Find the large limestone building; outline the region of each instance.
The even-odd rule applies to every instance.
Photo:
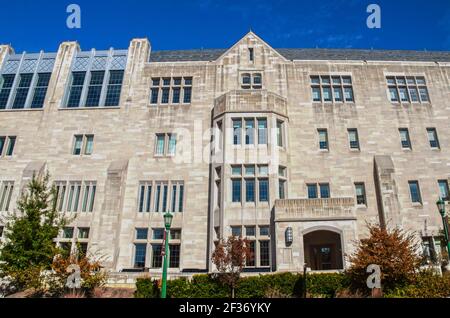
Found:
[[[435,203],[440,196],[449,199],[448,181],[450,172],[450,52],[301,49],[274,49],[251,31],[231,48],[222,50],[152,51],[148,39],[134,39],[127,50],[83,51],[76,42],[63,42],[56,53],[18,54],[7,44],[0,47],[0,212],[14,212],[20,192],[33,175],[48,171],[58,190],[58,209],[77,218],[56,240],[63,248],[81,249],[106,258],[105,265],[114,272],[148,271],[156,275],[161,269],[163,214],[168,211],[174,214],[171,238],[170,273],[179,275],[211,271],[211,254],[217,239],[240,234],[251,239],[255,257],[246,265],[253,272],[302,270],[305,262],[314,270],[337,270],[347,266],[345,255],[351,253],[354,240],[366,236],[366,221],[415,231],[431,255],[439,255],[441,221]]]

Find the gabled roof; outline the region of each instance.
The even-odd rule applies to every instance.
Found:
[[[340,61],[345,60],[378,61],[407,61],[440,62],[450,62],[450,51],[417,51],[395,50],[372,50],[350,49],[274,49],[288,60],[335,60]],[[152,51],[150,57],[150,62],[172,62],[195,61],[215,61],[225,53],[229,49],[199,49],[196,50]]]

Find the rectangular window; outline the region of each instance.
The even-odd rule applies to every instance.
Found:
[[[12,195],[14,188],[14,182],[3,182],[1,183],[0,184],[0,212],[9,212]]]
[[[82,206],[82,212],[93,212],[94,205],[96,192],[96,183],[94,182],[84,182],[84,192]]]
[[[151,104],[158,104],[159,88],[152,88],[151,91]]]
[[[78,238],[81,239],[89,239],[90,229],[91,228],[78,228]]]
[[[38,73],[38,78],[34,91],[33,100],[32,98],[31,108],[42,108],[44,104],[45,99],[49,83],[51,77],[51,73]]]
[[[152,182],[142,182],[139,188],[139,206],[138,211],[142,213],[145,212],[147,213],[150,212],[151,206]]]
[[[168,136],[169,140],[168,149],[168,155],[170,156],[174,156],[176,152],[176,142],[177,144],[176,135],[174,134],[169,134]]]
[[[172,102],[174,104],[178,104],[180,103],[181,89],[182,88],[177,87],[173,89],[173,93]]]
[[[5,109],[7,106],[12,87],[14,83],[15,75],[11,74],[3,74],[0,83],[0,109]]]
[[[153,244],[152,247],[152,268],[161,268],[162,266],[162,258],[163,260],[162,253],[162,245],[160,244]]]
[[[255,121],[252,119],[247,119],[245,120],[246,130],[245,141],[246,145],[253,145],[254,143],[254,137],[255,125]]]
[[[134,267],[137,268],[144,268],[145,266],[146,258],[146,254],[147,244],[135,244],[135,256]]]
[[[269,200],[269,183],[268,179],[259,179],[259,201],[262,202],[268,202]]]
[[[285,199],[286,197],[285,192],[286,194],[286,181],[284,180],[279,180],[279,199]]]
[[[355,183],[356,196],[357,204],[360,205],[367,205],[366,194],[365,187],[364,183]]]
[[[260,236],[270,236],[270,227],[268,226],[262,226],[258,227],[260,228]]]
[[[181,240],[181,230],[179,229],[171,229],[170,232],[170,239],[173,240]]]
[[[241,180],[232,180],[232,202],[236,203],[241,202]]]
[[[157,134],[156,143],[156,155],[161,156],[165,155],[164,154],[165,146],[165,135],[163,134]]]
[[[323,101],[326,102],[331,102],[332,100],[332,96],[331,87],[327,86],[326,87],[322,87],[323,97]]]
[[[439,180],[438,183],[439,187],[440,195],[441,198],[446,201],[450,201],[450,195],[448,181],[446,180]]]
[[[394,77],[392,76],[386,78],[388,86],[390,98],[391,102],[395,102],[410,103],[410,102],[417,103],[419,102],[424,103],[429,103],[429,97],[425,79],[424,77],[420,77],[409,76],[405,78],[404,76],[398,76]]]
[[[100,106],[100,100],[103,84],[105,73],[104,71],[92,71],[91,74],[90,82],[86,99],[85,107],[96,107]]]
[[[63,229],[63,233],[62,238],[65,239],[72,239],[74,236],[74,228],[72,227],[66,227]]]
[[[276,130],[277,136],[277,145],[280,147],[284,147],[283,138],[283,131],[284,123],[281,121],[277,121],[277,132]]]
[[[406,87],[399,87],[399,93],[401,102],[407,102],[405,103],[409,102],[409,100],[408,91]]]
[[[332,76],[332,77],[324,75],[325,76],[311,76],[311,83],[313,102],[333,102],[337,103],[348,102],[354,102],[353,90],[352,85],[352,81],[350,76]]]
[[[242,235],[242,227],[238,226],[232,226],[231,228],[232,236],[237,237],[243,236]]]
[[[268,143],[267,138],[267,120],[265,119],[258,119],[258,144],[262,145],[266,145]]]
[[[67,206],[67,212],[75,213],[78,212],[79,203],[81,190],[81,182],[70,182],[69,185],[69,194]]]
[[[170,259],[169,260],[169,268],[179,268],[180,266],[180,245],[170,245],[169,250]]]
[[[238,119],[233,119],[233,144],[236,145],[241,145],[242,127],[242,120]]]
[[[437,134],[437,130],[434,128],[428,128],[427,131],[429,141],[431,148],[438,149],[440,148],[440,146]]]
[[[255,254],[256,256],[256,242],[254,241],[249,241],[249,248],[251,256],[251,258],[245,260],[245,266],[248,267],[255,267],[256,265]]]
[[[422,201],[419,184],[418,181],[409,181],[409,185],[410,191],[411,199],[413,203],[422,203]]]
[[[317,185],[318,184],[309,184],[307,185],[308,193],[308,198],[311,199],[316,199],[318,198]]]
[[[164,235],[165,231],[164,229],[156,228],[158,229],[153,229],[153,239],[156,240],[162,240],[164,239]]]
[[[156,188],[155,201],[155,207],[154,211],[156,212],[160,212],[160,206],[161,190],[161,184],[157,184]]]
[[[169,102],[170,92],[170,88],[162,88],[162,93],[161,104],[168,104]]]
[[[75,135],[74,138],[74,142],[73,155],[81,155],[82,148],[83,142],[83,135]]]
[[[401,140],[401,144],[403,149],[411,149],[411,143],[409,134],[409,130],[406,128],[401,128],[399,129]]]
[[[183,101],[185,104],[189,104],[191,103],[192,95],[192,87],[185,87],[184,90],[184,96]]]
[[[398,102],[399,100],[398,92],[396,87],[390,87],[389,90],[391,102]]]
[[[247,179],[245,180],[246,188],[246,202],[255,202],[255,180],[253,179]]]
[[[114,71],[110,71],[110,76],[108,85],[107,90],[106,98],[105,102],[105,106],[119,106],[122,86],[124,74],[124,70],[118,70]]]
[[[137,228],[136,231],[136,240],[147,240],[148,238],[148,228]]]
[[[319,138],[319,149],[322,150],[327,150],[329,149],[328,142],[328,133],[326,129],[320,129],[318,130]]]
[[[2,136],[0,136],[0,158],[3,154],[3,151],[5,147],[6,141],[6,137]]]
[[[316,102],[321,102],[322,100],[321,94],[321,90],[320,87],[312,87],[312,91],[313,101]]]
[[[359,138],[357,129],[348,129],[349,138],[350,148],[353,149],[359,150],[360,149]]]
[[[163,193],[162,208],[162,212],[167,212],[168,196],[168,185],[164,185],[163,188]]]
[[[93,151],[94,136],[92,135],[86,135],[86,143],[85,150],[84,154],[87,155],[92,155]]]
[[[80,105],[81,96],[83,88],[86,75],[86,72],[73,72],[72,75],[72,81],[71,86],[69,91],[69,95],[67,105],[67,107],[71,108],[72,107],[79,107]]]
[[[13,155],[16,142],[16,137],[14,136],[9,136],[8,139],[8,144],[6,154],[6,156],[10,156],[9,157]]]
[[[270,241],[260,241],[260,266],[262,267],[266,267],[270,266]]]
[[[329,184],[321,184],[319,185],[320,191],[320,195],[322,199],[330,198],[330,188]]]
[[[246,237],[255,237],[256,235],[256,227],[254,226],[246,226],[245,229],[246,233]]]
[[[20,74],[20,78],[18,87],[16,90],[15,97],[12,108],[15,109],[21,109],[25,108],[25,105],[33,77],[33,74]]]

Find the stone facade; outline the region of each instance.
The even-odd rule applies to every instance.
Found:
[[[174,240],[180,247],[179,265],[169,271],[174,274],[212,271],[211,256],[216,239],[232,235],[232,228],[241,227],[244,236],[248,234],[255,240],[255,271],[300,271],[305,263],[319,270],[334,269],[313,264],[311,253],[322,253],[320,264],[327,263],[327,248],[332,248],[343,261],[339,268],[347,265],[342,255],[352,252],[353,240],[367,236],[365,222],[380,222],[387,226],[399,226],[425,237],[438,237],[442,222],[434,204],[439,196],[438,180],[448,180],[450,176],[449,136],[450,98],[450,54],[439,61],[402,60],[320,59],[289,59],[251,32],[231,48],[210,59],[190,56],[152,59],[151,45],[147,39],[134,39],[130,43],[118,107],[65,108],[75,58],[82,51],[76,42],[64,42],[58,49],[43,109],[0,109],[0,136],[18,136],[13,155],[0,157],[0,181],[14,181],[10,211],[14,211],[20,191],[33,174],[48,170],[53,181],[96,181],[96,191],[93,212],[77,214],[73,228],[90,228],[89,238],[85,238],[90,252],[106,256],[106,267],[118,273],[135,269],[136,244],[146,244],[145,268],[156,275],[161,270],[152,266],[153,246],[161,242],[153,239],[153,229],[163,228],[162,212],[139,212],[141,182],[153,182],[153,200],[156,182],[172,185],[181,181],[184,185],[182,212],[175,212],[172,228],[181,229],[181,236]],[[350,76],[355,101],[342,103],[313,102],[311,76]],[[391,103],[387,81],[388,76],[424,76],[431,103]],[[187,103],[151,103],[150,99],[154,78],[192,78],[192,99]],[[174,158],[155,155],[157,134],[177,134],[177,149]],[[255,129],[250,145],[235,146],[234,124],[239,117],[243,128],[252,118]],[[74,135],[95,135],[92,155],[73,156]],[[306,242],[313,249],[305,251],[306,235],[316,232],[338,234],[341,242]],[[308,199],[308,184],[329,184],[331,198]],[[409,181],[419,181],[422,203],[411,203]],[[399,128],[409,128],[412,149],[402,149]],[[433,150],[427,138],[427,128],[436,128],[440,147]],[[355,183],[365,183],[366,203],[357,205]],[[319,150],[318,129],[327,129],[329,150]],[[0,46],[0,66],[15,54],[10,46]],[[348,129],[358,129],[359,149],[350,149]],[[233,180],[241,180],[241,202],[233,202],[233,184]],[[248,86],[241,81],[246,75],[261,76],[262,83]],[[259,144],[258,125],[266,120],[266,143]],[[136,240],[136,229],[149,229],[147,241]],[[285,199],[279,199],[279,181],[286,179]],[[244,145],[248,135],[242,131],[240,142]],[[240,177],[231,167],[242,166]],[[170,211],[172,187],[166,201]],[[285,168],[286,175],[279,177],[279,167]],[[268,179],[267,200],[263,186]],[[290,231],[292,242],[287,242],[286,233]]]

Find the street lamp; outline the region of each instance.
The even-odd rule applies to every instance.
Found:
[[[165,233],[164,234],[164,249],[162,255],[164,256],[163,267],[162,281],[161,298],[166,298],[167,286],[167,276],[168,264],[169,244],[170,230],[173,218],[173,215],[170,213],[165,213],[164,216]]]
[[[450,265],[450,243],[449,236],[448,221],[446,217],[445,201],[441,198],[436,203],[442,218],[444,230],[444,233],[447,244],[447,251],[449,263]]]

